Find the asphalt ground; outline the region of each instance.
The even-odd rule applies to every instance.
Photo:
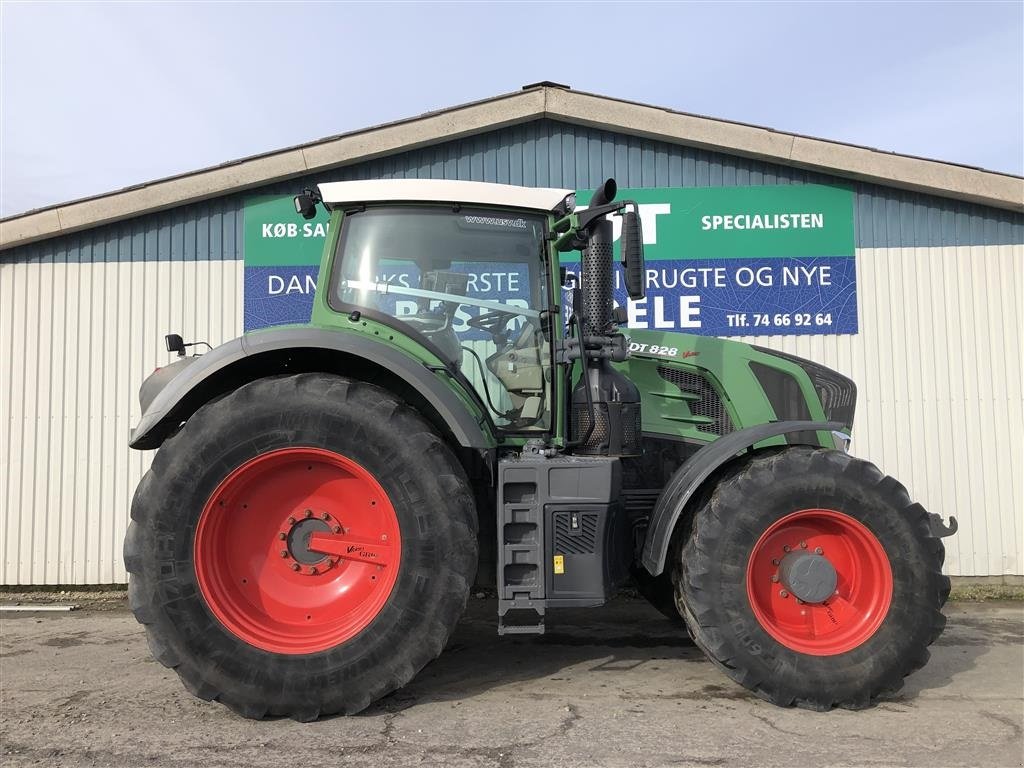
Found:
[[[324,768],[330,766],[629,766],[1021,766],[1024,762],[1024,603],[956,603],[948,605],[949,627],[933,647],[931,663],[910,677],[902,693],[866,711],[821,713],[778,708],[757,699],[721,675],[676,628],[640,600],[619,598],[603,609],[549,614],[549,632],[541,637],[497,637],[493,600],[473,599],[446,652],[409,685],[356,716],[302,724],[286,720],[256,722],[240,719],[218,704],[196,700],[180,686],[175,674],[151,660],[142,631],[119,598],[92,602],[71,613],[1,613],[0,618],[0,760],[3,766],[245,766]]]

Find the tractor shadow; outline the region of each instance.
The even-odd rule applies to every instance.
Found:
[[[714,667],[688,637],[684,628],[669,621],[640,598],[616,597],[603,608],[553,611],[548,613],[546,634],[537,636],[497,636],[496,600],[471,598],[465,614],[442,655],[422,671],[410,684],[375,703],[360,716],[377,716],[399,712],[423,703],[463,701],[500,688],[524,698],[576,695],[575,689],[593,691],[624,686],[659,687],[666,698],[700,701],[724,700],[768,706]],[[1002,627],[968,613],[946,610],[951,617],[946,631],[932,647],[932,661],[906,679],[903,690],[878,702],[881,708],[913,707],[920,693],[948,687],[953,678],[974,667],[978,658],[986,654],[993,643],[1022,641],[1012,626]]]
[[[689,638],[684,627],[671,622],[642,600],[618,597],[598,609],[562,609],[548,612],[545,635],[497,635],[497,600],[470,598],[468,608],[442,655],[423,670],[410,684],[372,705],[364,714],[370,716],[400,711],[421,703],[459,701],[500,688],[518,689],[520,683],[535,683],[525,695],[543,697],[544,681],[564,691],[582,676],[607,672],[617,676],[650,663],[663,670],[680,662],[710,667],[702,653]],[[606,682],[614,686],[617,677]]]

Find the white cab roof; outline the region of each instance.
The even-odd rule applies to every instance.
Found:
[[[491,183],[445,180],[410,179],[374,180],[326,183],[317,185],[324,203],[331,207],[345,203],[396,202],[435,202],[490,205],[495,206],[550,211],[575,190],[527,187]]]

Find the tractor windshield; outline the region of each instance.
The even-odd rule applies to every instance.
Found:
[[[544,270],[545,220],[543,216],[478,209],[427,207],[388,207],[347,214],[344,218],[333,280],[332,301],[339,309],[356,308],[387,315],[400,321],[426,339],[447,360],[458,365],[490,409],[495,425],[510,431],[548,430],[550,423],[550,350],[539,320],[549,305]]]

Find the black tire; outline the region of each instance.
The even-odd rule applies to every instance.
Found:
[[[639,594],[644,598],[667,619],[678,626],[684,626],[684,621],[676,603],[674,583],[670,572],[666,571],[657,576],[652,576],[641,564],[635,564],[632,569],[632,575]]]
[[[680,627],[686,627],[685,609],[680,600],[680,595],[676,586],[682,577],[681,570],[680,551],[692,528],[692,519],[684,516],[676,527],[666,555],[665,569],[657,576],[652,576],[641,563],[634,563],[631,572],[639,593],[657,610],[671,622]],[[672,494],[680,492],[685,488],[671,482],[679,476],[678,470],[663,490],[661,494]],[[705,503],[708,497],[707,490],[701,489],[691,503],[695,508]]]
[[[904,486],[869,463],[832,450],[797,447],[749,459],[721,478],[705,502],[695,512],[692,534],[680,550],[676,590],[691,636],[704,653],[730,677],[760,697],[782,706],[798,706],[821,711],[836,707],[859,709],[902,687],[904,677],[923,666],[929,658],[928,646],[942,633],[946,620],[940,610],[949,593],[949,579],[941,574],[944,552],[941,541],[933,536],[926,510],[911,501]],[[769,635],[755,615],[746,589],[747,565],[759,537],[774,523],[794,511],[809,508],[837,509],[864,525],[880,543],[892,571],[892,596],[887,614],[873,634],[851,649],[828,656],[797,652]]]
[[[470,487],[457,458],[422,417],[380,387],[327,374],[304,374],[257,380],[202,408],[162,446],[135,494],[124,550],[132,612],[145,627],[150,647],[157,660],[177,672],[187,690],[204,700],[218,700],[243,717],[285,716],[305,722],[327,714],[352,714],[406,683],[441,652],[464,609],[477,564],[477,517]],[[193,559],[193,534],[206,502],[227,474],[250,459],[275,449],[298,446],[322,448],[344,455],[366,468],[388,494],[398,519],[403,549],[397,579],[385,605],[362,631],[339,645],[317,653],[287,654],[261,650],[228,631],[211,612],[200,591]]]

